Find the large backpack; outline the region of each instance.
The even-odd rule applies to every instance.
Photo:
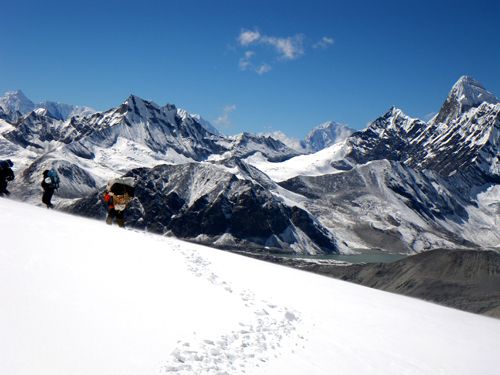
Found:
[[[13,162],[9,159],[5,160],[0,160],[0,170],[7,169],[11,168],[13,166]]]
[[[51,183],[55,190],[59,188],[60,180],[58,175],[55,169],[51,169],[48,173],[47,176],[51,179]]]

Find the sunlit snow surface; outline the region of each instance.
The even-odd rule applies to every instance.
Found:
[[[281,162],[269,162],[261,153],[257,153],[247,158],[246,161],[262,171],[275,181],[280,182],[300,175],[305,176],[317,176],[337,172],[339,171],[330,164],[334,161],[342,160],[348,152],[345,140],[312,154],[300,155]]]
[[[107,226],[101,222],[75,217],[0,198],[0,224],[2,239],[0,250],[0,366],[1,374],[73,374],[237,374],[498,374],[500,321],[268,263],[177,240]]]

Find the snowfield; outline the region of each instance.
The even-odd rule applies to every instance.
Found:
[[[107,226],[103,223],[60,213],[0,198],[0,223],[2,243],[0,249],[0,373],[10,375],[99,374],[308,374],[498,374],[500,321],[292,269],[173,239]]]
[[[245,161],[267,174],[271,179],[277,182],[281,182],[297,176],[317,176],[339,172],[339,170],[332,166],[331,163],[343,159],[350,149],[346,146],[346,141],[341,141],[320,151],[310,154],[300,155],[281,162],[271,162],[260,153],[256,153],[245,159]]]

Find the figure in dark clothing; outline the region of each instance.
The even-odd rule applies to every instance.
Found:
[[[54,207],[51,201],[53,195],[56,187],[55,187],[51,178],[49,175],[49,170],[45,170],[43,173],[43,180],[41,184],[42,187],[44,192],[43,191],[42,201],[47,207],[48,208],[52,208]]]
[[[124,211],[127,206],[132,200],[134,196],[134,179],[129,177],[122,178],[114,179],[108,183],[107,190],[104,194],[104,200],[107,205],[108,215],[107,213],[106,224],[112,225],[114,219],[116,219],[116,223],[121,227],[125,227]]]
[[[13,163],[9,158],[8,160],[4,160],[0,161],[0,196],[6,195],[7,197],[11,193],[7,190],[8,182],[14,180],[14,173],[12,169],[11,168],[13,167]]]

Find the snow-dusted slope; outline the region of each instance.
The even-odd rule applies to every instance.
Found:
[[[345,142],[340,142],[312,154],[300,155],[281,162],[271,162],[260,153],[256,153],[246,159],[247,162],[264,172],[275,181],[280,182],[300,175],[305,176],[314,176],[334,173],[346,166],[339,162],[345,157],[349,150]]]
[[[27,375],[38,374],[109,375],[173,373],[178,374],[287,374],[292,375],[357,374],[476,374],[493,375],[498,373],[500,321],[279,266],[176,240],[109,227],[103,223],[70,216],[6,200],[0,198],[0,226],[4,240],[0,249],[0,367],[5,374]]]

